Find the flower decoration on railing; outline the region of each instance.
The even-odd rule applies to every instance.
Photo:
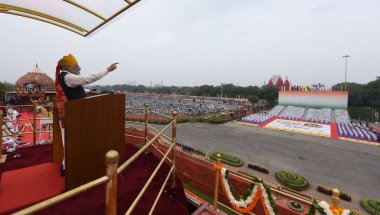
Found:
[[[26,128],[29,128],[33,130],[33,125],[31,124],[25,124],[23,125],[17,130],[14,129],[7,126],[8,125],[3,125],[3,129],[6,133],[8,135],[20,135],[24,132]]]
[[[46,89],[42,89],[32,88],[33,89],[27,88],[17,88],[17,94],[26,94],[30,95],[37,94],[44,94],[46,91]]]
[[[241,213],[245,214],[252,210],[260,199],[263,204],[265,215],[278,215],[275,203],[271,195],[270,188],[269,186],[265,184],[261,179],[255,178],[243,195],[236,194],[235,190],[232,186],[229,180],[229,171],[225,168],[220,165],[214,165],[215,169],[221,172],[220,177],[221,185],[224,192],[227,197],[235,210]],[[238,201],[234,196],[239,196]]]
[[[349,215],[350,213],[350,211],[346,209],[340,208],[335,208],[328,204],[328,203],[324,201],[316,202],[315,199],[307,215],[318,215],[316,214],[325,215]]]

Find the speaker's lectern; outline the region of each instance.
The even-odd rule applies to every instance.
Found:
[[[66,190],[72,189],[105,175],[105,166],[104,162],[106,152],[112,149],[118,151],[120,156],[119,162],[124,162],[125,120],[125,94],[112,94],[110,95],[100,95],[66,102],[64,107],[65,121],[65,134],[65,144],[66,184]],[[62,157],[62,150],[59,145],[60,140],[57,136],[54,140],[53,161],[59,161]],[[60,125],[55,122],[54,128]],[[58,129],[54,129],[55,133]]]

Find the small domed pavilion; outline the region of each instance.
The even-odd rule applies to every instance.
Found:
[[[37,63],[33,70],[20,77],[16,82],[16,91],[8,92],[6,94],[5,101],[11,101],[17,104],[31,104],[31,99],[37,101],[41,102],[46,100],[48,95],[52,99],[55,95],[55,85],[54,80],[45,73],[41,71]]]

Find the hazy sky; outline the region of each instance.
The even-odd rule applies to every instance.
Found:
[[[163,85],[190,86],[208,84],[233,83],[241,86],[260,85],[268,81],[271,76],[277,74],[288,77],[294,84],[324,83],[328,85],[344,81],[344,62],[343,55],[351,55],[348,64],[348,82],[366,83],[380,76],[380,0],[204,0],[142,0],[137,7],[132,9],[106,28],[89,38],[85,38],[71,32],[49,24],[6,14],[0,14],[0,55],[2,65],[0,75],[0,80],[14,83],[20,76],[33,69],[34,63],[38,62],[40,69],[53,78],[57,61],[64,55],[71,53],[75,55],[82,68],[82,74],[88,74],[100,71],[114,61],[120,62],[119,69],[96,83],[98,84],[122,84],[133,81],[137,84],[149,85],[163,81]]]

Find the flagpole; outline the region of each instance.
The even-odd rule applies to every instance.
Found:
[[[345,58],[345,91],[347,91],[347,64],[348,58],[351,56],[349,55],[344,55],[343,58]]]

